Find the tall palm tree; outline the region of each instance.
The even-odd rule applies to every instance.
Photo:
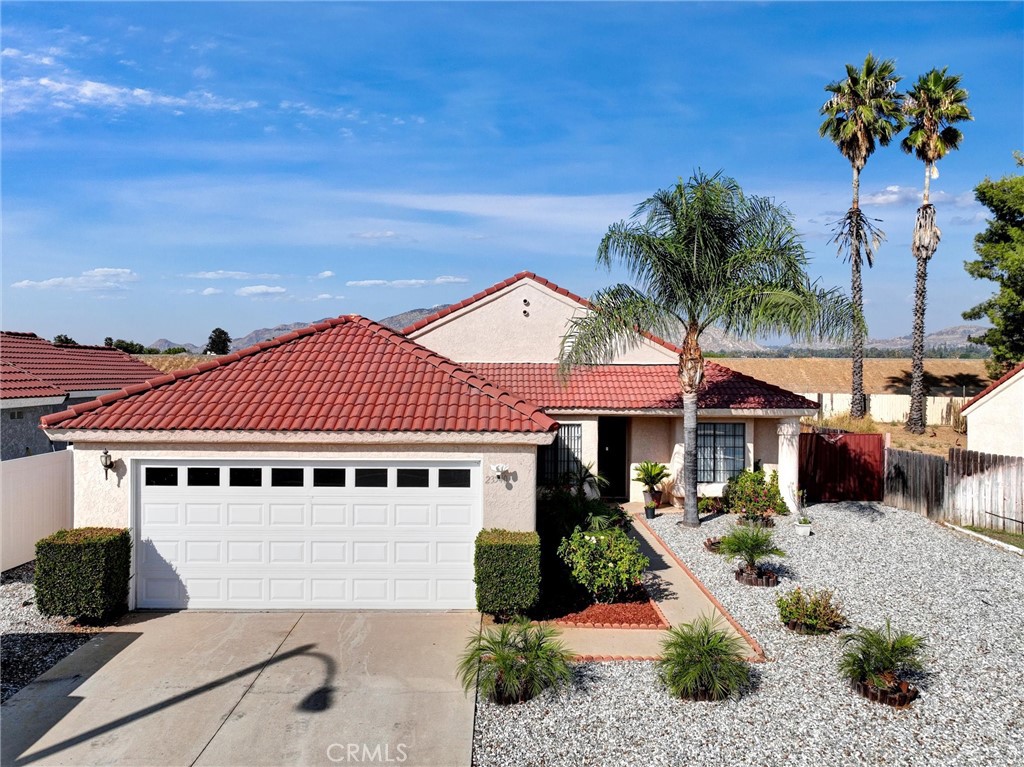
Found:
[[[830,139],[852,166],[852,204],[844,218],[838,222],[833,239],[838,244],[840,255],[846,254],[851,266],[851,296],[858,321],[854,326],[852,336],[852,364],[851,417],[861,419],[866,413],[863,380],[864,332],[863,313],[862,264],[865,259],[869,267],[873,266],[874,254],[886,235],[864,216],[859,206],[860,174],[877,145],[887,146],[906,123],[901,109],[903,96],[896,89],[901,77],[895,75],[895,62],[890,59],[880,61],[869,52],[860,71],[850,63],[846,65],[847,78],[828,84],[824,89],[832,95],[819,110],[826,117],[819,129],[819,135]]]
[[[919,78],[905,98],[904,109],[910,121],[909,133],[900,144],[905,153],[913,153],[925,163],[925,172],[922,204],[917,211],[912,249],[916,262],[915,297],[912,336],[911,404],[906,429],[919,435],[925,431],[924,347],[927,268],[928,262],[937,248],[942,233],[936,225],[935,208],[930,202],[930,180],[938,175],[936,163],[952,150],[959,149],[964,134],[952,124],[974,119],[967,106],[968,92],[960,86],[961,76],[947,74],[947,68],[933,69]]]
[[[683,399],[685,524],[697,527],[697,395],[703,379],[704,362],[700,344],[701,333],[713,323],[736,334],[786,332],[805,337],[846,338],[854,315],[849,302],[838,290],[825,290],[810,282],[805,271],[807,260],[787,210],[768,199],[744,194],[734,179],[697,172],[687,181],[657,192],[638,206],[631,219],[611,225],[598,247],[597,263],[610,269],[614,262],[625,266],[635,284],[620,284],[598,291],[591,299],[596,310],[573,318],[561,343],[560,366],[566,375],[576,366],[609,362],[619,353],[642,343],[645,331],[665,336],[686,328],[678,363],[678,377]]]

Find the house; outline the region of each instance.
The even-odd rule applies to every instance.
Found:
[[[135,536],[132,608],[296,609],[354,607],[372,609],[449,609],[474,607],[473,542],[480,528],[535,529],[537,448],[552,443],[558,424],[538,407],[485,380],[472,371],[368,319],[346,315],[127,388],[42,419],[51,439],[74,442],[75,525],[131,527]]]
[[[51,443],[39,428],[39,419],[44,416],[157,376],[159,372],[120,350],[104,347],[73,345],[55,345],[33,333],[0,332],[0,405],[3,423],[0,429],[0,459],[5,460],[62,449],[63,443]]]
[[[985,453],[1012,456],[1024,456],[1024,362],[1022,362],[970,400],[962,411],[967,420],[968,450]]]
[[[603,364],[576,370],[565,383],[556,374],[560,342],[573,316],[593,309],[585,299],[533,273],[523,272],[418,321],[403,330],[407,337],[474,370],[484,378],[542,407],[560,426],[555,443],[539,450],[538,471],[541,482],[553,480],[570,465],[591,463],[610,483],[605,495],[614,499],[641,501],[642,488],[631,480],[633,467],[646,459],[668,464],[677,478],[681,476],[683,431],[682,404],[677,376],[678,346],[648,334],[636,348],[625,350]],[[698,478],[700,495],[719,496],[728,478],[746,468],[778,469],[782,492],[794,509],[798,466],[799,418],[817,414],[817,404],[782,388],[736,372],[709,360],[705,366],[705,383],[698,395]]]

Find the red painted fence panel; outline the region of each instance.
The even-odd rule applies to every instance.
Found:
[[[807,503],[851,500],[862,501],[881,501],[883,497],[884,463],[884,434],[833,434],[801,433],[799,443],[799,488],[806,493]]]

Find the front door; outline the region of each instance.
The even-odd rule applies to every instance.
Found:
[[[613,500],[627,500],[629,496],[628,458],[628,417],[599,417],[598,422],[598,446],[599,456],[597,469],[608,481],[608,486],[603,493],[604,497]]]

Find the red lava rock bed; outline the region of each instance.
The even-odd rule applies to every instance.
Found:
[[[558,624],[581,626],[587,625],[600,626],[607,624],[624,627],[663,628],[668,625],[643,586],[636,586],[618,602],[607,604],[591,604],[579,610],[558,615],[551,615],[548,619]]]

